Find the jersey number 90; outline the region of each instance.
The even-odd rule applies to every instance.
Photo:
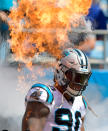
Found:
[[[69,109],[63,108],[59,108],[61,109],[57,109],[55,113],[55,122],[57,125],[66,126],[67,126],[68,129],[65,131],[72,131],[73,122],[72,115],[71,111]],[[74,131],[78,131],[80,123],[79,117],[80,119],[81,117],[81,113],[78,111],[76,111],[75,116],[75,120],[76,120],[75,124]],[[53,131],[61,131],[59,128],[55,127],[53,127]],[[64,118],[62,117],[65,116]]]

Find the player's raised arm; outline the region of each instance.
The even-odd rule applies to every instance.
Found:
[[[49,88],[46,86],[42,84],[36,84],[32,86],[30,90],[29,90],[25,100],[26,108],[26,110],[22,120],[22,131],[30,130],[31,131],[43,131],[44,127],[46,123],[47,118],[50,112],[50,109],[49,109],[51,102],[52,104],[53,97]]]
[[[26,111],[23,118],[22,123],[22,131],[30,130],[31,131],[42,131],[46,123],[47,117],[50,111],[49,112],[49,108],[42,103],[40,102],[32,101],[34,102],[28,102],[27,104]]]

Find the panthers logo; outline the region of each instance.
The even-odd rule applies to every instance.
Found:
[[[43,92],[38,89],[33,93],[32,94],[30,97],[30,98],[38,100],[40,97],[42,93]]]

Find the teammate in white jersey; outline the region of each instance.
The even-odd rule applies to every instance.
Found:
[[[87,56],[81,51],[77,49],[69,49],[71,48],[67,49],[63,52],[63,56],[59,62],[58,61],[58,66],[54,74],[54,79],[55,85],[53,86],[48,86],[38,83],[39,84],[34,84],[28,92],[28,93],[25,100],[26,102],[26,109],[22,122],[22,131],[30,130],[31,131],[84,131],[84,126],[83,124],[87,106],[86,102],[82,96],[82,92],[85,90],[87,85],[88,85],[88,81],[91,75],[91,69]]]

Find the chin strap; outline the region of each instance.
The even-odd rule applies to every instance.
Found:
[[[66,91],[68,91],[66,93],[71,96],[73,97],[80,96],[82,93],[82,91],[77,91],[73,89],[72,89],[69,87],[68,86]],[[72,93],[71,94],[71,92],[72,92]]]
[[[75,95],[71,94],[67,89],[64,93],[65,95],[65,93],[72,97],[75,97]]]

